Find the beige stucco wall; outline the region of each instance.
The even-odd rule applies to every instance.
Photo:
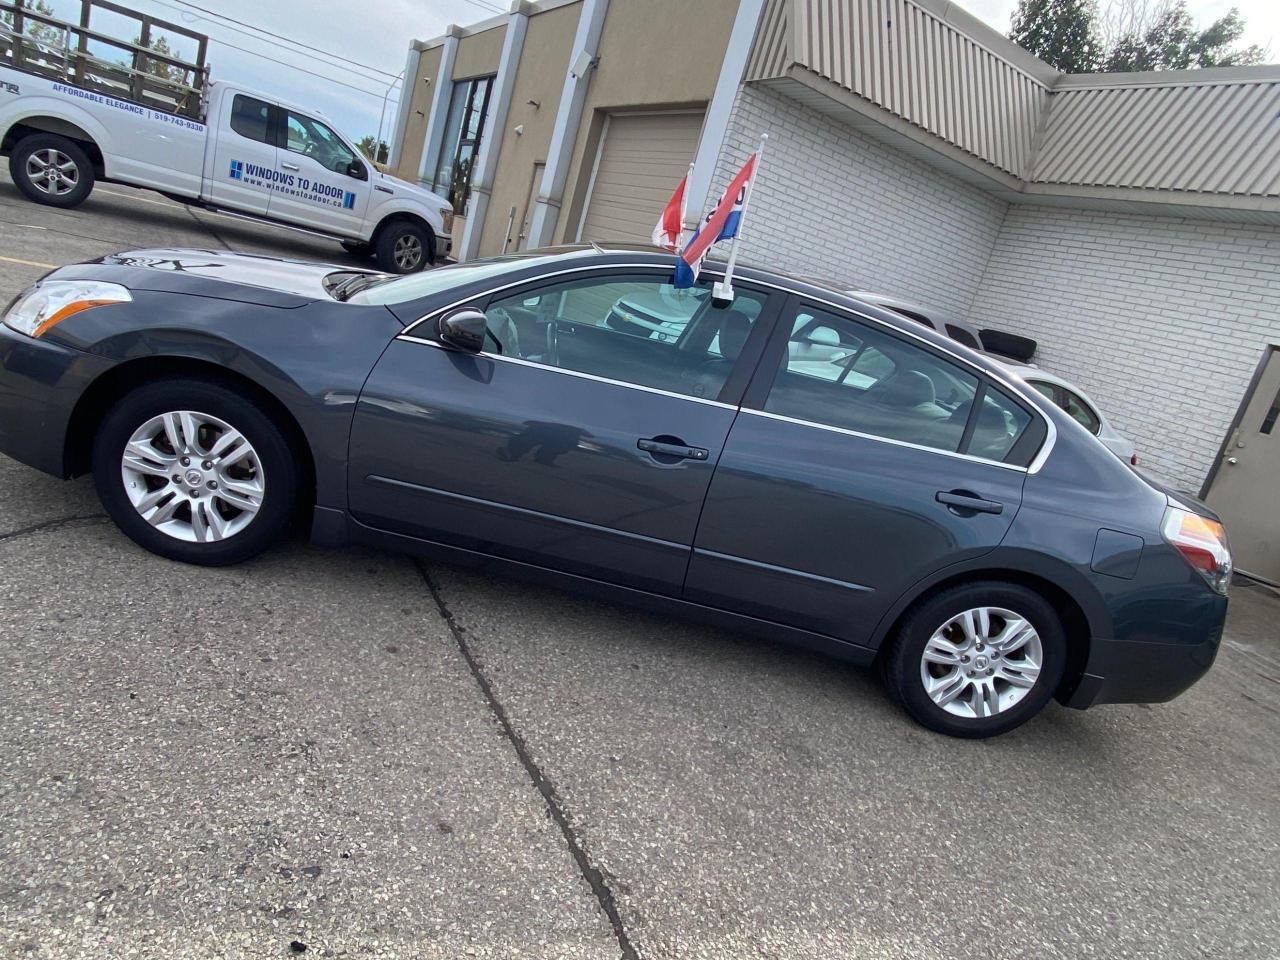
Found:
[[[574,239],[605,113],[627,109],[661,109],[707,105],[712,97],[738,6],[738,0],[697,0],[695,17],[690,15],[690,0],[612,0],[603,28],[598,53],[599,63],[592,76],[570,166],[560,218],[553,236],[556,243]]]
[[[418,71],[413,83],[402,148],[397,168],[392,173],[411,182],[416,181],[424,143],[430,106],[443,49],[441,44],[421,52]]]
[[[453,73],[454,81],[495,74],[498,70],[505,33],[505,22],[480,32],[460,38]]]
[[[545,162],[563,84],[568,71],[571,50],[581,4],[575,3],[536,14],[530,18],[516,75],[508,118],[503,131],[495,178],[479,248],[479,256],[501,253],[512,206],[516,209],[510,248],[514,250],[521,221],[524,217],[535,163]],[[517,137],[512,130],[521,124],[525,130]],[[486,136],[496,136],[500,132],[491,129]]]

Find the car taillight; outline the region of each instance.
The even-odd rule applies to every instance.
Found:
[[[1178,550],[1192,567],[1200,573],[1214,590],[1223,596],[1227,595],[1232,569],[1232,562],[1225,531],[1221,523],[1181,508],[1170,505],[1166,510],[1162,526],[1163,538]]]

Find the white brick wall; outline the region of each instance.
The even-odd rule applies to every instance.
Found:
[[[765,133],[770,134],[742,241],[742,260],[784,272],[826,279],[854,288],[890,293],[963,314],[978,286],[1007,204],[902,154],[771,90],[750,86],[740,89],[712,184],[712,196],[717,198]]]
[[[1104,410],[1117,427],[1137,443],[1141,460],[1152,472],[1194,492],[1200,487],[1267,343],[1280,343],[1280,229],[1232,224],[1014,205],[1009,210],[967,318],[976,325],[1010,330],[1039,340],[1037,363],[1079,384]]]
[[[766,131],[770,136],[743,239],[743,260],[787,272],[896,295],[953,311],[975,324],[1033,336],[1040,344],[1037,363],[1081,385],[1121,431],[1136,441],[1145,468],[1185,489],[1199,490],[1266,343],[1280,343],[1280,229],[1004,203],[771,90],[748,86],[739,91],[711,189],[716,197]]]

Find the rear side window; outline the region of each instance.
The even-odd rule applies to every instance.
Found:
[[[763,409],[779,415],[948,452],[961,452],[1001,462],[1007,458],[1032,421],[1031,415],[1004,393],[984,383],[967,370],[927,350],[845,316],[805,307],[791,320],[791,333]]]
[[[230,125],[233,131],[248,139],[270,144],[269,127],[271,105],[258,99],[241,94],[235,94],[233,101]]]
[[[1062,393],[1062,406],[1070,416],[1082,425],[1092,434],[1096,435],[1100,432],[1101,422],[1096,412],[1077,395],[1071,391],[1063,388]]]

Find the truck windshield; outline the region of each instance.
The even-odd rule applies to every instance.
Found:
[[[479,260],[437,268],[409,275],[380,278],[363,286],[348,297],[348,302],[367,305],[396,304],[422,299],[452,288],[514,272],[564,258],[563,250],[549,250],[536,254],[520,254]]]

